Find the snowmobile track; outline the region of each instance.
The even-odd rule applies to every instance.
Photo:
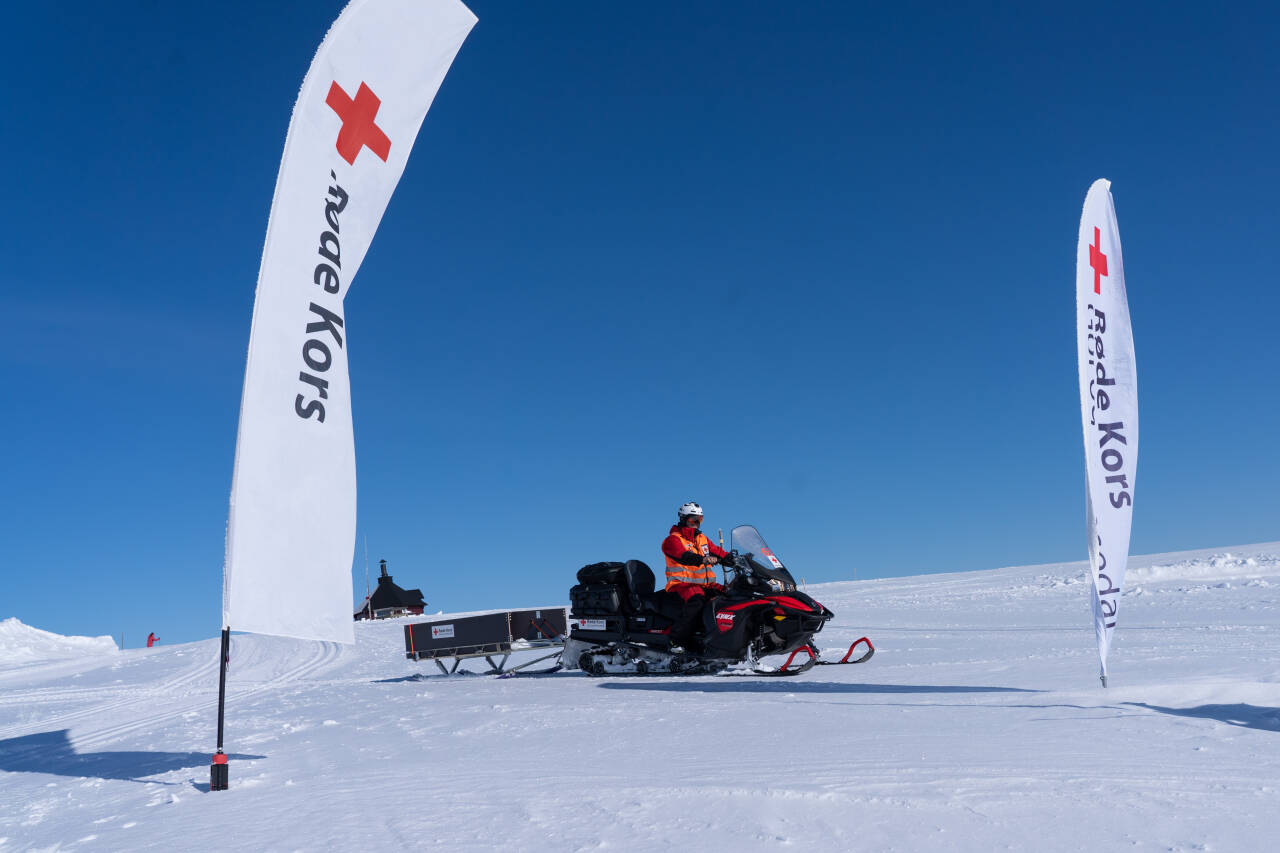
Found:
[[[72,735],[77,748],[101,747],[135,731],[153,729],[157,724],[182,717],[193,712],[207,712],[212,716],[216,712],[218,663],[216,653],[169,680],[140,691],[135,686],[125,697],[112,690],[112,700],[98,703],[33,723],[25,722],[0,728],[0,740],[23,736],[52,728],[86,728],[85,733]],[[237,687],[232,679],[228,685],[228,704],[235,703],[303,679],[337,659],[341,652],[337,643],[316,644],[306,658],[270,679],[250,686]],[[61,688],[41,688],[5,697],[12,702],[67,700],[68,694]],[[86,721],[117,712],[137,710],[129,722],[100,729],[80,725]],[[75,688],[70,694],[101,697],[102,690]],[[192,701],[193,689],[199,683],[207,684],[208,690],[197,693],[199,699]]]
[[[197,705],[185,704],[154,714],[150,714],[123,724],[91,732],[74,738],[77,747],[100,747],[134,731],[151,729],[158,723],[180,718],[193,711],[208,710],[212,721],[217,705],[217,691],[216,678],[211,677],[210,689],[206,699],[201,700]],[[236,689],[229,677],[227,701],[230,705],[300,680],[337,659],[341,652],[341,647],[337,643],[323,642],[316,645],[311,655],[299,664],[277,675],[271,679],[246,688]],[[218,667],[216,659],[208,668],[211,674],[216,675]]]

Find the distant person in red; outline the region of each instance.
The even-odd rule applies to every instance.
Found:
[[[669,534],[661,546],[666,562],[666,588],[671,605],[670,614],[675,621],[670,634],[672,641],[682,646],[687,645],[692,638],[706,601],[707,592],[720,592],[724,589],[716,580],[715,565],[729,554],[711,542],[700,529],[704,512],[699,504],[689,501],[679,507],[677,524],[671,527]]]
[[[146,642],[147,648],[151,648],[159,639],[153,632],[148,635]]]

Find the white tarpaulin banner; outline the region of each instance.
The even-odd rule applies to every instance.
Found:
[[[1136,365],[1119,235],[1109,181],[1100,179],[1091,186],[1084,204],[1078,239],[1076,282],[1078,355],[1087,484],[1086,490],[1090,562],[1092,573],[1092,602],[1103,685],[1107,680],[1107,659],[1128,559],[1138,445],[1138,419]]]
[[[224,567],[223,626],[236,630],[349,643],[354,640],[351,570],[355,539],[356,479],[347,356],[349,329],[344,317],[344,299],[404,169],[418,130],[455,56],[477,18],[458,0],[354,0],[340,15],[320,47],[305,78],[290,123],[272,205],[256,293],[237,441]]]

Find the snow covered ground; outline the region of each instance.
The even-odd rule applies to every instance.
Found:
[[[808,591],[838,613],[817,642],[829,654],[867,633],[879,651],[865,666],[818,668],[794,679],[727,677],[598,679],[576,672],[524,679],[436,675],[434,666],[404,660],[401,622],[358,625],[355,647],[235,635],[226,722],[232,789],[208,793],[208,764],[214,743],[218,641],[118,652],[107,638],[62,638],[7,620],[0,624],[0,850],[345,850],[360,849],[539,850],[775,849],[856,850],[1265,850],[1280,823],[1280,542],[1229,549],[1133,558],[1111,658],[1111,688],[1100,688],[1083,562],[810,586]]]

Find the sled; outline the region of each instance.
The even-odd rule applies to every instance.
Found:
[[[483,674],[500,675],[524,669],[533,664],[559,655],[567,633],[565,608],[544,608],[534,610],[500,611],[470,616],[411,623],[405,626],[405,654],[408,659],[416,661],[432,660],[444,675],[465,674],[468,670],[458,670],[463,660],[483,658],[491,668]],[[552,653],[509,669],[505,666],[513,652],[556,648]],[[452,666],[445,664],[452,657]]]

